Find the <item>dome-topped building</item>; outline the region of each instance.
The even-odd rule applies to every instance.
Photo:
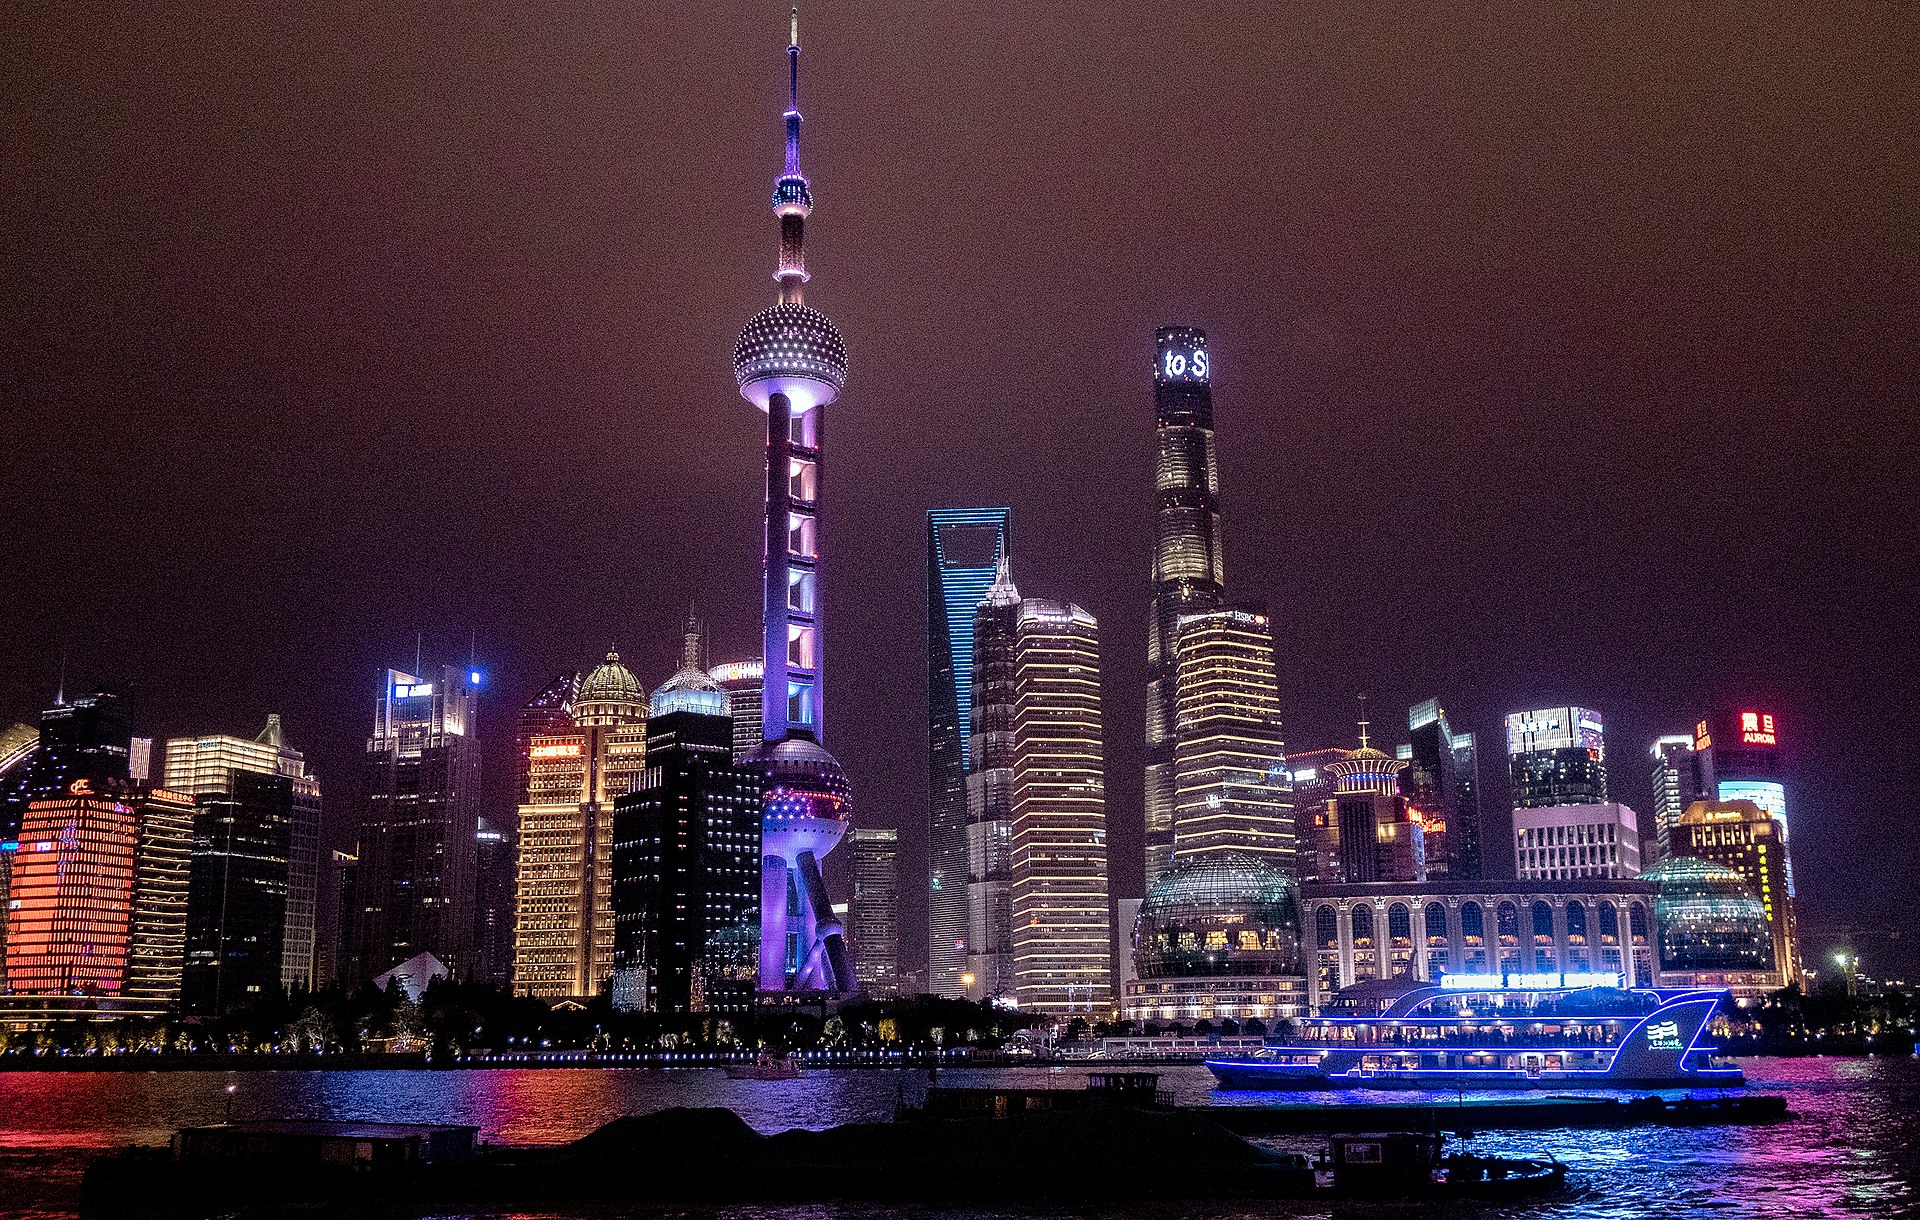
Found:
[[[1269,863],[1245,852],[1225,851],[1200,854],[1161,876],[1149,889],[1133,928],[1133,955],[1138,978],[1128,983],[1123,1005],[1127,1019],[1183,1021],[1291,1017],[1305,1011],[1305,984],[1301,968],[1301,908],[1297,882]]]
[[[582,681],[573,702],[576,721],[581,725],[622,723],[644,715],[648,697],[638,678],[622,663],[618,652],[610,647],[603,661],[592,669]]]
[[[1737,871],[1713,862],[1685,856],[1669,859],[1638,877],[1659,886],[1653,912],[1661,984],[1669,986],[1724,986],[1733,990],[1737,999],[1747,1000],[1785,985],[1774,960],[1773,940],[1764,905]]]

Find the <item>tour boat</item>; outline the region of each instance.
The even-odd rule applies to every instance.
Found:
[[[1207,1060],[1221,1088],[1235,1089],[1525,1089],[1735,1087],[1745,1084],[1740,1067],[1716,1063],[1700,1038],[1726,991],[1697,989],[1621,988],[1618,975],[1549,973],[1494,976],[1448,976],[1431,985],[1415,984],[1377,1016],[1330,1013],[1301,1019],[1294,1035],[1272,1040],[1256,1055]]]
[[[796,1079],[803,1077],[805,1073],[798,1058],[790,1054],[777,1056],[763,1052],[753,1063],[728,1065],[725,1070],[728,1078],[767,1081]]]

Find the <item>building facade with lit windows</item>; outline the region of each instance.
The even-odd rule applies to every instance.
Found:
[[[1695,753],[1693,735],[1677,734],[1658,737],[1650,746],[1651,776],[1653,790],[1654,858],[1662,861],[1672,858],[1672,835],[1686,807],[1704,795],[1700,757]]]
[[[33,799],[25,809],[19,834],[7,910],[6,977],[8,998],[114,1000],[124,997],[132,935],[140,817],[136,796],[124,785],[80,778],[70,781],[66,795]],[[37,1006],[8,1002],[9,1016]]]
[[[1429,980],[1447,974],[1572,973],[1617,972],[1628,987],[1656,985],[1652,915],[1656,886],[1634,879],[1554,882],[1550,885],[1448,879],[1423,883],[1306,884],[1302,893],[1311,1004],[1319,1012],[1340,990],[1371,980]]]
[[[461,667],[443,666],[423,674],[385,669],[365,754],[365,801],[359,819],[351,945],[343,973],[349,986],[358,986],[425,952],[459,973],[469,968],[475,924],[476,852],[480,805],[479,674]]]
[[[688,621],[680,668],[649,697],[646,768],[635,790],[615,800],[612,855],[614,939],[612,1001],[620,1009],[660,1014],[745,1013],[753,1007],[758,978],[761,800],[759,771],[734,761],[731,711],[727,693],[706,673],[699,624]]]
[[[1510,713],[1506,719],[1508,760],[1514,808],[1596,804],[1608,801],[1603,718],[1597,710],[1569,706]]]
[[[311,988],[315,985],[320,873],[320,831],[324,797],[318,779],[308,772],[303,754],[287,744],[279,715],[269,715],[266,726],[253,739],[224,734],[169,739],[165,750],[164,781],[168,790],[189,794],[205,815],[196,815],[194,851],[205,913],[195,926],[204,952],[208,936],[219,936],[219,925],[232,929],[235,954],[240,943],[249,944],[249,987],[261,985],[251,974],[269,960],[283,988]],[[231,902],[221,896],[229,884],[266,887],[273,894],[259,902]],[[277,907],[281,926],[277,934],[238,922],[236,913],[243,908],[262,919]],[[263,784],[240,780],[241,775],[278,777],[286,782]],[[226,842],[238,853],[230,860]]]
[[[995,579],[973,614],[972,630],[973,653],[967,788],[967,952],[963,979],[965,996],[975,1000],[1002,1000],[1016,994],[1012,960],[1012,846],[1020,597],[1011,575],[1010,563],[1003,555]]]
[[[1673,836],[1676,854],[1724,867],[1739,875],[1760,903],[1766,917],[1772,944],[1772,961],[1785,983],[1804,981],[1804,972],[1798,944],[1796,913],[1791,889],[1788,851],[1783,821],[1751,799],[1725,799],[1693,802],[1683,814]]]
[[[527,738],[527,778],[519,809],[513,990],[546,1000],[584,1000],[598,994],[612,978],[614,949],[613,882],[614,802],[637,787],[646,769],[647,698],[638,680],[611,648],[603,661],[582,679],[569,704],[571,725],[559,724]]]
[[[957,998],[969,991],[961,976],[980,973],[970,965],[969,777],[975,769],[971,756],[976,657],[976,610],[987,596],[1010,549],[1011,510],[1002,507],[928,509],[926,514],[929,689],[929,992]]]
[[[1661,985],[1729,989],[1740,1004],[1750,1004],[1786,985],[1785,974],[1776,966],[1774,946],[1766,909],[1740,873],[1721,864],[1686,856],[1678,856],[1662,861],[1639,878],[1657,885],[1654,919]]]
[[[1328,800],[1334,792],[1333,778],[1325,767],[1347,757],[1352,751],[1338,746],[1288,753],[1287,762],[1296,810],[1296,862],[1300,882],[1337,880],[1337,838]]]
[[[861,991],[874,996],[892,996],[901,992],[899,917],[899,870],[898,831],[892,829],[856,828],[848,835],[849,866],[853,888],[848,917],[849,934],[857,950],[854,975]]]
[[[1176,866],[1209,852],[1241,852],[1260,857],[1290,876],[1296,874],[1295,816],[1279,706],[1273,640],[1266,614],[1235,607],[1180,616],[1175,641],[1174,857]]]
[[[1307,1013],[1308,989],[1302,967],[1300,889],[1290,876],[1263,858],[1224,849],[1187,858],[1150,887],[1131,928],[1132,977],[1126,980],[1121,1011],[1125,1020],[1181,1022],[1291,1018]]]
[[[196,802],[192,796],[159,788],[142,788],[136,799],[139,817],[134,894],[125,997],[156,1011],[180,1002],[186,946],[191,859]]]
[[[1022,599],[1016,649],[1011,886],[1013,970],[1020,1009],[1059,1016],[1106,1013],[1111,1008],[1112,949],[1098,635],[1095,617],[1076,605],[1043,599]]]
[[[1520,880],[1555,880],[1633,877],[1642,872],[1640,828],[1638,814],[1623,803],[1610,803],[1518,808],[1513,813],[1515,874]]]
[[[1409,710],[1409,740],[1404,757],[1410,766],[1400,776],[1401,792],[1420,816],[1425,833],[1427,870],[1430,877],[1479,878],[1486,874],[1483,856],[1486,847],[1482,825],[1476,739],[1472,733],[1455,733],[1437,699],[1427,699]]]
[[[732,717],[735,757],[741,758],[762,744],[761,706],[763,695],[764,663],[756,659],[721,663],[711,666],[708,673],[728,696]]]
[[[1319,872],[1322,881],[1418,881],[1426,877],[1424,828],[1417,813],[1399,792],[1399,774],[1409,765],[1365,744],[1340,759],[1326,764],[1323,769],[1333,786],[1319,830],[1327,866]]]
[[[1221,608],[1224,594],[1224,562],[1221,548],[1219,481],[1210,383],[1211,361],[1205,332],[1197,327],[1171,326],[1157,330],[1152,382],[1155,414],[1155,533],[1151,572],[1145,775],[1145,880],[1149,886],[1174,866],[1177,801],[1175,759],[1178,743],[1178,636],[1181,617]]]

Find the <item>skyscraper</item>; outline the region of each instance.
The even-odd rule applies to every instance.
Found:
[[[1323,747],[1318,749],[1290,753],[1287,758],[1296,811],[1296,855],[1300,881],[1332,881],[1339,879],[1337,826],[1329,799],[1334,793],[1333,777],[1326,769],[1329,764],[1346,758],[1352,751],[1339,747]]]
[[[122,995],[127,973],[139,832],[139,813],[123,781],[95,781],[83,776],[71,780],[64,795],[40,797],[29,803],[23,818],[7,913],[6,967],[8,991],[14,996],[114,999]]]
[[[899,902],[898,832],[892,829],[861,828],[848,835],[853,892],[848,921],[850,937],[859,950],[855,963],[855,976],[861,990],[882,997],[900,992],[898,909]]]
[[[189,874],[186,956],[182,981],[182,1008],[192,1015],[216,1017],[275,998],[282,984],[295,801],[291,776],[241,768],[228,769],[217,793],[196,794],[192,857]]]
[[[1012,950],[1011,860],[1016,752],[1014,726],[1018,695],[1018,645],[1021,604],[1007,557],[1001,556],[994,581],[974,611],[971,627],[973,665],[967,773],[967,908],[965,973],[962,977],[968,999],[989,1000],[1015,996]]]
[[[1653,743],[1650,750],[1653,791],[1653,814],[1657,838],[1656,859],[1662,861],[1673,859],[1672,842],[1673,830],[1688,805],[1704,796],[1699,758],[1694,751],[1694,737],[1684,734],[1662,736]]]
[[[100,787],[130,780],[131,744],[130,713],[125,699],[115,691],[99,690],[68,701],[61,699],[41,714],[37,749],[33,757],[29,789],[31,797],[57,797],[67,795],[74,780],[85,779]],[[0,827],[0,838],[6,838],[5,827]]]
[[[929,991],[952,998],[963,994],[962,975],[968,971],[968,781],[975,656],[975,609],[985,597],[1010,546],[1010,510],[1006,508],[929,509],[926,514],[928,603],[929,725]]]
[[[1177,637],[1180,617],[1220,608],[1223,595],[1224,569],[1220,542],[1218,469],[1214,445],[1209,358],[1204,331],[1175,325],[1158,330],[1153,378],[1156,431],[1156,512],[1149,635],[1145,788],[1146,881],[1149,886],[1173,866],[1177,793],[1174,764],[1177,742]]]
[[[264,862],[251,853],[271,841],[286,840],[273,857],[272,882],[249,874],[250,883],[270,884],[277,892],[282,925],[272,957],[280,985],[290,988],[314,986],[323,794],[318,779],[308,773],[303,754],[286,743],[280,716],[271,713],[263,730],[252,739],[222,734],[170,739],[165,752],[164,776],[166,789],[190,795],[201,809],[214,808],[213,821],[240,818],[241,827],[196,824],[195,857],[204,857],[202,885],[219,887],[215,875],[227,875],[221,841],[231,841],[242,854],[239,861],[242,874]],[[234,779],[241,773],[285,777],[284,800],[258,785],[249,790],[250,798],[268,801],[272,807],[238,807]],[[260,945],[260,930],[249,928],[242,934],[249,944]],[[268,830],[268,822],[284,823],[284,829]],[[264,915],[264,907],[254,907],[254,915]],[[210,926],[201,924],[199,934],[207,934]],[[226,909],[214,898],[214,910]]]
[[[1436,698],[1414,705],[1409,712],[1409,767],[1401,776],[1402,791],[1414,808],[1420,811],[1425,829],[1428,876],[1478,880],[1484,876],[1482,838],[1476,748],[1473,734],[1455,734]]]
[[[1517,809],[1514,814],[1515,876],[1521,880],[1573,880],[1599,878],[1633,878],[1642,872],[1639,819],[1635,811],[1621,803],[1606,802],[1567,806],[1546,806]]]
[[[131,1001],[141,1001],[156,1010],[180,1001],[186,945],[189,886],[195,803],[190,795],[156,788],[142,790],[135,799],[138,816],[134,890],[125,996]]]
[[[1608,799],[1603,722],[1599,711],[1571,706],[1512,713],[1505,718],[1514,809],[1606,803]]]
[[[647,764],[647,699],[639,682],[613,649],[579,684],[569,704],[571,725],[547,714],[548,731],[531,733],[527,740],[528,780],[520,804],[513,987],[518,992],[546,999],[583,999],[596,995],[612,976],[615,928],[612,905],[615,801],[639,785]]]
[[[848,369],[844,343],[830,319],[802,302],[807,279],[802,232],[814,201],[800,165],[799,45],[796,10],[787,51],[790,98],[783,116],[786,140],[785,170],[774,186],[773,206],[780,225],[777,302],[748,321],[734,349],[734,369],[740,393],[767,414],[766,516],[764,549],[762,747],[750,757],[764,773],[760,988],[769,992],[846,991],[853,983],[843,929],[832,908],[818,862],[836,846],[850,819],[849,789],[841,766],[823,746],[823,648],[819,562],[823,549],[819,523],[825,410],[844,386]]]
[[[1242,851],[1291,876],[1297,876],[1293,797],[1281,725],[1273,644],[1267,615],[1251,609],[1233,608],[1180,616],[1175,643],[1175,856],[1178,863],[1209,853]]]
[[[728,696],[732,716],[735,758],[743,758],[762,743],[761,707],[763,696],[764,663],[757,659],[743,661],[727,662],[711,666],[707,672]]]
[[[1030,598],[1021,601],[1016,656],[1011,892],[1013,965],[1018,1003],[1023,1010],[1062,1015],[1104,1012],[1112,1002],[1112,933],[1109,899],[1097,621],[1090,613],[1069,603]]]
[[[443,665],[435,676],[385,669],[366,752],[366,803],[361,810],[353,908],[353,947],[345,974],[348,986],[358,986],[425,952],[457,971],[466,970],[473,937],[479,792],[478,692],[471,671]]]
[[[517,816],[509,823],[497,817],[480,816],[476,832],[476,890],[473,967],[468,978],[505,987],[511,984],[513,959],[513,935],[517,878],[515,825]]]
[[[690,619],[685,635],[681,668],[650,696],[646,771],[637,789],[615,801],[613,863],[614,964],[613,1003],[622,1009],[668,1014],[749,1011],[757,983],[760,900],[760,779],[755,767],[735,763],[729,697],[704,669],[699,625]]]

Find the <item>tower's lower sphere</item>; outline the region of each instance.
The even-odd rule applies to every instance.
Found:
[[[791,736],[762,746],[747,757],[747,765],[758,765],[764,778],[762,837],[762,901],[760,983],[761,991],[846,991],[853,987],[842,925],[833,913],[821,873],[821,861],[837,845],[847,829],[850,810],[849,789],[839,763],[820,745],[806,736]]]

